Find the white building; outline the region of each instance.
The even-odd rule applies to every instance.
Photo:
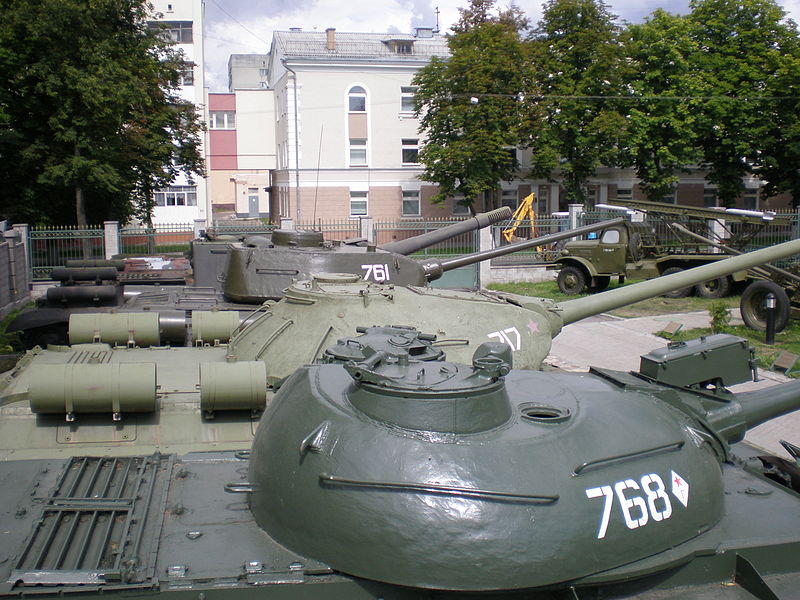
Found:
[[[445,216],[453,214],[453,206],[431,207],[428,201],[435,189],[417,179],[422,170],[416,158],[420,143],[418,121],[413,112],[413,76],[434,56],[448,56],[447,40],[430,29],[420,28],[413,34],[341,33],[329,28],[324,32],[294,30],[274,32],[268,69],[270,86],[275,94],[277,165],[272,182],[272,215],[303,221],[354,217],[366,215],[390,219],[405,216]]]
[[[195,104],[201,119],[206,122],[205,105],[203,15],[204,6],[202,0],[153,0],[154,12],[154,20],[166,25],[168,33],[178,48],[182,51],[186,61],[179,93],[182,98]],[[181,174],[170,186],[157,191],[154,196],[155,203],[153,223],[188,223],[198,219],[206,219],[210,212],[210,204],[207,198],[206,181],[202,178],[191,178]],[[200,152],[205,153],[205,140]]]

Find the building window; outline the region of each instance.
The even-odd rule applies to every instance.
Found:
[[[667,204],[676,204],[676,188],[672,188],[670,192],[666,193],[659,201]]]
[[[469,206],[464,204],[464,197],[457,197],[452,199],[452,215],[469,215],[470,213]]]
[[[368,214],[367,197],[367,191],[350,191],[350,216],[365,216]]]
[[[598,186],[594,185],[587,186],[587,201],[586,199],[587,207],[592,211],[597,203],[598,190]]]
[[[149,24],[153,27],[162,29],[167,40],[173,43],[180,44],[189,44],[193,43],[193,23],[190,21],[162,21]]]
[[[235,129],[235,111],[210,111],[209,115],[210,119],[209,126],[210,129]]]
[[[748,210],[758,210],[758,204],[759,188],[747,188],[743,194],[744,208]]]
[[[418,154],[419,155],[419,139],[402,139],[402,164],[419,164]]]
[[[367,139],[361,139],[351,138],[349,141],[349,166],[367,166]]]
[[[616,200],[632,200],[633,198],[632,188],[627,188],[617,187]]]
[[[366,92],[361,86],[355,86],[348,91],[348,108],[349,112],[366,112]]]
[[[512,211],[517,209],[518,203],[518,193],[516,189],[502,189],[501,194],[501,205],[508,207],[513,210]]]
[[[704,188],[703,195],[703,204],[705,208],[713,207],[717,207],[717,188]]]
[[[196,186],[172,186],[167,188],[163,188],[154,192],[154,202],[156,206],[197,206],[196,191]]]
[[[403,86],[401,89],[401,112],[415,112],[415,95],[418,88],[415,86]]]
[[[517,161],[517,149],[515,148],[508,148],[507,151],[509,158],[510,163],[509,164],[513,167],[514,167],[518,164]]]
[[[538,192],[536,198],[536,203],[537,214],[543,215],[547,213],[549,209],[550,189],[550,185],[539,185],[538,188]]]
[[[179,77],[178,81],[179,85],[184,86],[190,86],[194,85],[194,63],[184,62],[179,69]]]
[[[419,190],[402,190],[402,216],[420,216],[420,194]]]

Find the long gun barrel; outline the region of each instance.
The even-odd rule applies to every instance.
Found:
[[[624,218],[617,218],[577,228],[499,247],[466,255],[451,259],[439,260],[429,260],[423,262],[423,269],[429,282],[441,277],[444,272],[457,268],[534,247],[541,246],[600,230],[623,222]]]
[[[408,255],[422,249],[464,233],[483,228],[495,223],[512,218],[512,210],[507,207],[502,207],[485,213],[480,213],[469,219],[423,234],[403,240],[388,243],[380,246],[382,250],[403,255]]]
[[[722,407],[709,411],[706,416],[709,423],[723,438],[732,443],[741,440],[747,430],[772,419],[800,409],[800,381],[795,381],[775,386],[758,391],[735,394],[734,399]]]
[[[690,286],[742,270],[746,270],[766,263],[800,253],[800,239],[798,239],[744,254],[727,258],[680,272],[632,285],[573,300],[564,301],[558,305],[564,326],[584,318],[664,294],[670,291]]]

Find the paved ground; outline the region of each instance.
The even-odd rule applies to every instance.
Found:
[[[625,319],[603,315],[566,326],[554,340],[551,351],[545,362],[566,370],[585,371],[590,365],[624,371],[638,370],[641,355],[666,345],[666,340],[652,334],[664,329],[670,322],[681,323],[685,329],[709,326],[708,312],[689,313]],[[800,446],[800,411],[764,424],[748,432],[746,440],[777,455],[788,457],[778,440],[786,440]],[[759,371],[759,381],[732,386],[732,391],[739,392],[760,389],[789,381],[783,374],[767,371]]]

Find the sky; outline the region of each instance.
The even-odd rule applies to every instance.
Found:
[[[433,27],[437,24],[436,7],[439,11],[438,22],[441,33],[447,33],[459,17],[458,8],[468,6],[468,0],[321,0],[205,0],[205,44],[206,84],[212,92],[227,92],[227,62],[231,53],[268,53],[273,30],[287,30],[291,27],[321,31],[332,27],[342,32],[409,33],[419,26]],[[689,0],[606,0],[612,12],[625,22],[640,22],[657,8],[680,14],[688,12]],[[540,19],[542,0],[518,0],[514,2],[534,24]],[[777,0],[791,18],[800,23],[800,0]],[[500,0],[498,5],[505,6],[511,3]]]

